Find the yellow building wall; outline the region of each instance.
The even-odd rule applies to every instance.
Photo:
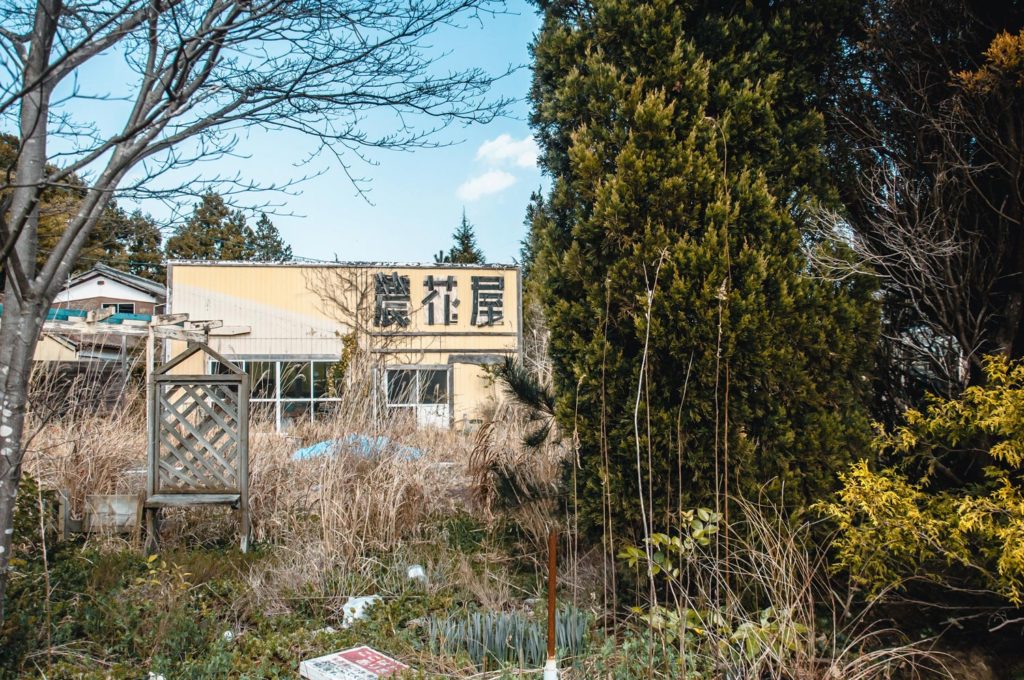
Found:
[[[34,359],[37,361],[74,361],[78,359],[78,355],[75,350],[56,340],[47,334],[42,334],[40,338],[35,350]]]
[[[463,363],[453,365],[453,402],[454,406],[453,421],[454,426],[464,429],[472,428],[480,424],[484,415],[484,411],[494,406],[499,396],[491,378],[483,366]]]
[[[169,313],[188,313],[191,320],[221,320],[225,326],[248,326],[252,330],[243,336],[211,338],[211,347],[228,358],[278,360],[293,358],[334,360],[341,356],[343,338],[353,330],[381,368],[403,366],[452,366],[452,421],[457,425],[479,420],[481,410],[493,403],[496,394],[480,362],[521,351],[521,284],[519,268],[509,266],[419,265],[320,265],[228,263],[171,263],[169,267]],[[409,326],[374,326],[376,275],[408,277],[410,293]],[[499,277],[503,284],[503,318],[492,325],[472,324],[473,277]],[[446,325],[441,324],[441,299],[434,297],[434,325],[428,323],[429,306],[427,278],[432,276],[443,294],[447,277],[453,277],[458,320]],[[199,356],[177,367],[180,373],[203,373],[205,369]],[[170,343],[169,357],[185,348],[183,343]]]

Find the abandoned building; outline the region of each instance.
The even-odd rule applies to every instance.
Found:
[[[73,363],[88,364],[111,362],[125,362],[141,345],[138,338],[127,337],[117,332],[117,325],[145,325],[153,314],[162,313],[166,297],[164,285],[101,263],[70,278],[55,298],[49,318],[56,320],[83,319],[88,312],[104,311],[110,315],[110,334],[94,333],[85,336],[71,332],[43,331],[34,355],[37,361],[67,364]]]
[[[281,430],[331,411],[347,381],[351,381],[353,357],[357,355],[375,389],[370,389],[374,412],[413,419],[421,426],[472,427],[497,394],[486,367],[522,350],[521,272],[515,265],[328,263],[168,262],[168,313],[187,313],[192,321],[207,319],[247,328],[245,335],[211,338],[211,347],[250,374],[253,412],[262,408]],[[182,373],[217,372],[217,365],[192,365],[204,359],[197,358],[176,368]],[[184,349],[183,343],[169,343],[166,350],[169,357]]]

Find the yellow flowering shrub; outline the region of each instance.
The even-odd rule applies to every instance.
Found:
[[[934,400],[922,411],[908,410],[905,424],[891,432],[880,431],[873,444],[880,458],[890,466],[874,471],[863,461],[854,464],[841,476],[842,486],[835,499],[817,506],[838,527],[834,545],[837,567],[848,571],[852,580],[877,595],[891,588],[898,588],[910,578],[921,578],[947,585],[966,585],[988,589],[1019,607],[1024,599],[1024,495],[1021,482],[1024,471],[1024,362],[1011,363],[998,356],[986,359],[986,384],[968,388],[957,400]]]
[[[957,79],[966,91],[977,94],[987,94],[1002,84],[1018,88],[1024,87],[1024,29],[1015,34],[1004,31],[996,35],[985,53],[985,61],[979,69],[972,71],[963,71],[957,74]]]

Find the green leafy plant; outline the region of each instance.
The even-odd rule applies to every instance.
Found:
[[[993,356],[985,360],[985,384],[967,388],[958,399],[934,399],[923,411],[907,410],[904,425],[887,432],[881,430],[873,443],[878,455],[890,465],[876,471],[863,461],[853,464],[842,477],[843,485],[835,500],[817,506],[839,529],[835,541],[836,567],[847,571],[854,582],[867,588],[872,595],[903,587],[909,578],[920,578],[952,588],[989,590],[1017,608],[1024,602],[1024,420],[1024,363]]]
[[[681,558],[691,555],[698,546],[705,547],[709,545],[713,536],[718,533],[722,515],[707,508],[699,508],[695,510],[686,510],[681,513],[681,536],[672,536],[662,533],[655,533],[645,540],[651,549],[650,556],[651,560],[650,569],[655,576],[662,573],[675,577],[680,576],[679,562]],[[625,546],[618,555],[631,568],[635,568],[646,560],[648,556],[647,550],[634,546]]]
[[[533,620],[520,613],[492,612],[475,612],[464,616],[429,619],[427,628],[431,649],[436,654],[456,655],[463,652],[478,669],[490,670],[511,665],[520,668],[534,668],[542,666],[546,660],[546,621]],[[556,646],[559,658],[574,658],[583,653],[586,647],[589,617],[579,610],[566,606],[556,611]]]

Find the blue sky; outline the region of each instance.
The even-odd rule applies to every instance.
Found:
[[[297,257],[328,260],[430,262],[436,253],[451,246],[451,235],[461,220],[463,209],[476,231],[478,242],[489,262],[508,263],[518,259],[525,211],[531,191],[548,184],[535,165],[536,149],[528,123],[529,47],[541,20],[528,0],[507,0],[505,13],[464,19],[460,28],[445,28],[429,38],[428,53],[444,55],[436,64],[439,73],[479,67],[495,75],[520,66],[493,87],[493,97],[515,99],[506,116],[487,124],[452,126],[434,138],[445,146],[405,152],[369,150],[369,165],[353,155],[345,157],[354,176],[366,179],[367,196],[362,197],[334,158],[326,153],[305,164],[316,143],[296,132],[269,132],[253,129],[244,132],[232,156],[206,161],[163,178],[171,187],[200,173],[204,179],[231,177],[265,186],[286,184],[299,177],[316,175],[286,193],[270,192],[234,196],[232,200],[240,207],[273,204],[272,218]],[[77,75],[59,88],[53,112],[56,119],[65,114],[105,136],[121,129],[136,79],[121,54],[111,53],[88,62]],[[121,205],[130,209],[138,207],[165,223],[173,220],[171,208],[155,201],[137,205],[122,198]],[[78,147],[66,137],[51,135],[50,152],[71,152]],[[365,122],[377,134],[389,124],[391,114],[383,113]],[[12,131],[14,121],[6,117],[0,127]]]
[[[509,0],[507,14],[467,21],[461,30],[447,30],[434,36],[433,45],[451,53],[438,67],[479,66],[493,73],[501,73],[510,65],[525,66],[498,83],[493,95],[517,98],[508,115],[489,124],[451,127],[440,134],[438,142],[455,142],[452,146],[403,152],[370,152],[377,165],[368,165],[352,157],[352,173],[368,179],[368,200],[360,197],[343,171],[324,155],[305,168],[295,168],[312,142],[289,134],[260,135],[241,140],[237,151],[248,158],[218,161],[209,172],[233,173],[267,184],[323,170],[323,174],[298,186],[299,196],[272,194],[253,198],[282,204],[273,220],[297,256],[317,259],[419,261],[431,261],[435,253],[449,247],[464,208],[488,261],[505,263],[518,259],[525,209],[531,192],[545,182],[535,164],[536,149],[528,123],[529,45],[541,22],[533,6],[524,0]]]

